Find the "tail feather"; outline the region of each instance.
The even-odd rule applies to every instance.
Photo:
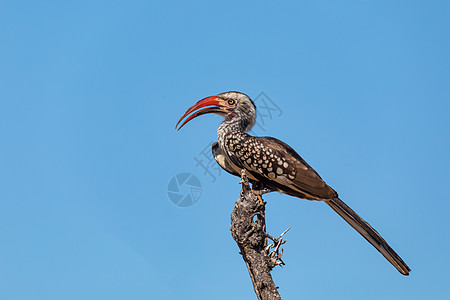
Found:
[[[401,258],[388,244],[374,228],[373,228],[340,199],[338,198],[332,198],[334,199],[324,201],[336,212],[349,224],[357,231],[380,252],[398,271],[404,275],[409,275],[410,269],[407,265]]]

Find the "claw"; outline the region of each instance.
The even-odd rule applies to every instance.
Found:
[[[261,195],[255,194],[257,197],[261,205],[264,206],[265,204],[264,200],[262,199]],[[252,191],[253,193],[253,190]]]

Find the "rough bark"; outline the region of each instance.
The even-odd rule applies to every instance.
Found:
[[[265,204],[260,196],[255,195],[249,186],[247,178],[243,174],[241,196],[236,202],[231,215],[231,231],[234,239],[240,248],[240,252],[247,266],[253,285],[256,294],[259,300],[277,299],[281,299],[276,286],[270,273],[275,266],[284,264],[281,258],[282,251],[279,253],[279,247],[285,242],[280,238],[286,231],[276,239],[266,233],[265,218]],[[273,243],[267,246],[267,238],[271,239]]]

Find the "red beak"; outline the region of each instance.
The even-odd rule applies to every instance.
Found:
[[[213,96],[202,99],[188,109],[182,116],[177,123],[175,127],[179,130],[187,123],[193,119],[201,115],[211,113],[216,113],[220,115],[224,116],[228,113],[224,108],[226,107],[224,101],[219,99],[217,96]],[[181,121],[188,115],[197,110],[199,111],[194,113],[190,116],[178,127]],[[203,107],[204,109],[198,110]],[[207,107],[211,105],[213,107]]]

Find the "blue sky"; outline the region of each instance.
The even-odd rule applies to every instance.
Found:
[[[326,205],[277,194],[266,195],[268,231],[275,236],[291,225],[284,250],[285,269],[278,268],[272,273],[285,299],[450,299],[448,282],[450,210],[447,188],[449,184],[450,5],[448,1],[421,2],[417,1],[168,1],[0,1],[0,11],[0,235],[0,299],[255,299],[249,277],[229,230],[231,209],[239,193],[238,178],[218,172],[215,180],[196,165],[194,158],[215,138],[220,116],[207,116],[194,120],[179,132],[174,131],[175,123],[187,108],[201,98],[230,90],[243,91],[255,99],[262,91],[281,111],[264,121],[264,129],[257,134],[274,136],[287,142],[305,158],[354,210],[372,224],[413,269],[410,277],[403,277]],[[202,194],[194,206],[180,208],[169,201],[167,189],[172,177],[185,171],[197,177],[202,184]]]

